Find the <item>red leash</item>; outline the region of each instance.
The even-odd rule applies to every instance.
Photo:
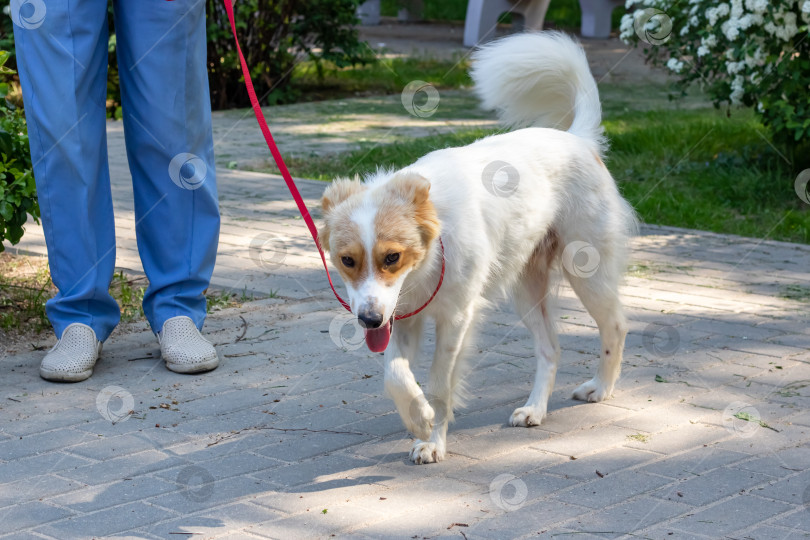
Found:
[[[236,30],[232,0],[223,0],[235,41],[247,92],[258,123],[267,144],[292,196],[296,203],[314,241],[321,257],[331,289],[339,302],[345,309],[351,312],[350,305],[340,297],[335,288],[331,278],[324,253],[319,242],[317,229],[305,203],[297,188],[291,175],[271,134],[257,98],[245,59],[241,50]],[[445,271],[445,260],[443,242],[439,239],[442,255],[442,265],[439,281],[435,290],[428,300],[418,309],[405,315],[395,316],[396,320],[407,318],[419,313],[433,300],[442,284]]]

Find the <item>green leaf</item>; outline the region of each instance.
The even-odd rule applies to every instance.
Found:
[[[668,381],[661,376],[657,374],[655,376],[655,381],[661,383],[667,383]]]
[[[0,201],[0,217],[7,221],[11,220],[14,214],[14,209],[10,203],[5,200]]]

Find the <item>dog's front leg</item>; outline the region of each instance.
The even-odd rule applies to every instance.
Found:
[[[431,368],[427,400],[434,412],[433,427],[429,438],[420,436],[414,443],[410,456],[412,461],[418,464],[432,463],[444,459],[446,452],[446,436],[449,422],[453,420],[454,397],[463,372],[462,364],[465,345],[471,334],[476,309],[470,305],[465,311],[451,319],[436,321],[436,347],[434,359]]]
[[[394,402],[401,418],[407,429],[416,436],[422,438],[429,437],[433,424],[434,412],[416,381],[410,367],[410,362],[417,358],[421,344],[421,337],[423,322],[421,317],[417,316],[394,323],[392,341],[385,352],[385,390]]]

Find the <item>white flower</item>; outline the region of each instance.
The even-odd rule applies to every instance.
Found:
[[[764,13],[767,8],[768,4],[768,0],[745,0],[745,6],[748,10],[758,14]]]
[[[810,13],[810,0],[805,0],[801,7],[801,12],[804,13]]]
[[[708,47],[712,47],[716,46],[717,42],[717,38],[715,34],[711,34],[706,37],[702,39],[703,44]]]
[[[621,20],[620,27],[620,38],[624,41],[628,41],[632,36],[634,32],[634,18],[632,14],[628,13],[623,15]]]
[[[715,26],[717,22],[718,16],[718,12],[717,8],[708,8],[706,11],[706,16],[708,20],[710,26]]]
[[[759,102],[757,106],[757,108],[758,112],[763,113],[764,113],[765,109],[763,103],[761,102]]]
[[[680,61],[675,58],[670,58],[667,62],[666,67],[672,71],[679,74],[682,70],[684,65],[682,61]]]
[[[730,17],[733,19],[739,19],[743,13],[743,9],[742,0],[731,0],[731,4]]]
[[[706,55],[710,53],[710,49],[703,45],[701,45],[698,49],[697,53],[698,57],[701,57]]]
[[[732,20],[724,22],[721,28],[724,34],[729,41],[734,41],[739,35],[739,30]]]

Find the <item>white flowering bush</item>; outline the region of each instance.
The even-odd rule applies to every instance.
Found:
[[[649,59],[665,66],[678,77],[677,85],[683,93],[693,83],[699,83],[717,105],[754,107],[765,125],[771,128],[775,140],[794,150],[806,143],[810,136],[810,0],[730,0],[726,2],[707,0],[626,0],[627,12],[621,23],[621,39],[630,44],[645,42],[651,46],[646,52]]]

